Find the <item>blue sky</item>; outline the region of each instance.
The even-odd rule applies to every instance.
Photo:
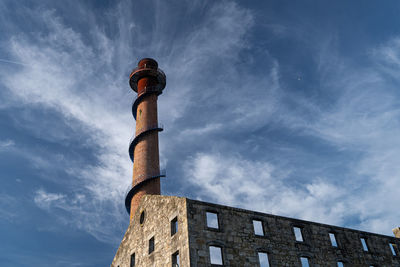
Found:
[[[399,224],[400,122],[400,58],[399,1],[388,1],[379,4],[375,1],[195,1],[17,1],[5,0],[0,2],[0,182],[0,261],[3,266],[106,266],[110,264],[130,220],[124,209],[124,193],[131,182],[132,166],[128,154],[128,144],[136,125],[130,111],[134,95],[128,84],[128,75],[142,57],[154,57],[167,75],[167,87],[159,99],[159,120],[166,128],[160,135],[160,157],[162,168],[167,170],[167,177],[162,184],[162,194],[180,196],[287,216],[391,235],[391,229]]]

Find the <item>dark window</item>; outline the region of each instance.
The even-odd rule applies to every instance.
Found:
[[[344,267],[344,263],[340,261],[338,262],[337,263],[337,267]]]
[[[154,250],[154,237],[152,237],[149,241],[149,254],[151,254]]]
[[[307,267],[311,266],[309,264],[309,259],[306,257],[302,257],[300,258],[301,264],[301,266],[303,267]]]
[[[140,219],[139,220],[140,224],[143,224],[145,217],[145,213],[143,210],[140,215]]]
[[[295,236],[296,241],[303,242],[303,239],[302,232],[301,228],[297,227],[293,227],[293,229]]]
[[[253,226],[255,235],[264,236],[264,233],[262,221],[258,220],[253,220]]]
[[[213,212],[206,212],[207,226],[207,227],[217,229],[219,229],[218,214]]]
[[[258,252],[258,256],[260,267],[268,267],[270,266],[269,261],[268,254],[264,252]]]
[[[210,257],[210,261],[212,265],[223,265],[222,252],[222,251],[221,247],[214,246],[210,246],[209,249]]]
[[[396,256],[397,254],[395,248],[396,245],[392,243],[389,243],[390,248],[393,256]]]
[[[176,232],[177,234],[178,228],[178,221],[176,216],[171,222],[171,236],[173,236]]]
[[[134,267],[135,265],[135,253],[133,253],[132,255],[131,253],[130,266],[130,267]]]
[[[180,262],[179,259],[179,251],[176,251],[172,256],[172,267],[179,267]]]
[[[364,238],[360,238],[361,243],[364,251],[369,251],[366,241]]]
[[[329,233],[330,241],[331,241],[331,245],[334,247],[338,247],[335,234],[333,233]]]

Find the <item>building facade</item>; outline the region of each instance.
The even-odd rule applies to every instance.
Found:
[[[173,266],[190,267],[217,266],[358,266],[400,266],[399,246],[400,242],[398,238],[318,223],[278,216],[171,196],[145,195],[142,199],[112,263],[111,267],[152,266]]]

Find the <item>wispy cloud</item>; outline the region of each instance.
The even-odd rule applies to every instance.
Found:
[[[42,189],[41,189],[37,191],[35,196],[34,199],[35,204],[39,206],[41,208],[47,209],[47,210],[52,206],[57,206],[61,207],[65,205],[66,197],[65,195],[57,193],[48,193],[46,192]]]
[[[346,156],[334,164],[347,171],[331,170],[329,157],[321,158],[321,171],[305,158],[305,166],[296,165],[292,160],[289,169],[285,157],[273,162],[263,159],[248,158],[235,154],[236,149],[224,150],[223,154],[212,152],[200,153],[186,161],[184,173],[191,183],[199,187],[197,198],[211,200],[216,202],[332,224],[343,225],[380,233],[391,234],[391,230],[397,223],[398,214],[392,206],[400,200],[396,193],[400,169],[399,154],[400,116],[398,82],[398,39],[395,38],[378,47],[367,48],[364,53],[369,56],[367,65],[360,65],[349,61],[342,57],[334,46],[323,42],[316,45],[321,54],[315,59],[319,67],[321,90],[331,95],[329,101],[319,102],[319,98],[309,98],[303,95],[285,93],[279,83],[279,77],[276,87],[279,93],[274,95],[279,107],[271,112],[260,110],[262,114],[273,114],[264,118],[265,122],[283,127],[286,131],[299,137],[306,137],[316,143],[322,142],[336,153],[341,153]],[[245,126],[255,118],[253,126],[264,120],[251,113],[245,120]],[[309,168],[309,177],[300,183],[299,174],[305,168]],[[299,146],[294,152],[289,145],[289,150],[294,153],[293,158],[306,156]],[[226,130],[235,118],[225,120],[222,130]],[[207,129],[213,125],[215,119],[211,117]],[[394,79],[387,79],[387,74],[392,75]],[[238,149],[244,145],[234,144]],[[284,169],[288,173],[279,173]]]
[[[400,162],[399,158],[400,144],[399,140],[400,128],[399,120],[400,114],[398,81],[391,79],[387,79],[387,73],[393,74],[398,72],[397,57],[398,39],[394,38],[379,47],[369,48],[364,53],[369,56],[367,65],[357,65],[342,58],[337,53],[334,61],[330,60],[333,49],[325,53],[322,62],[329,69],[329,73],[324,71],[324,79],[321,86],[330,92],[335,92],[335,96],[329,106],[323,107],[315,103],[311,110],[317,110],[318,114],[310,124],[296,120],[292,127],[303,130],[315,138],[321,139],[340,150],[346,151],[349,160],[342,163],[345,168],[349,164],[349,172],[343,177],[336,177],[336,181],[340,182],[340,192],[346,192],[341,199],[344,204],[350,211],[349,218],[344,217],[344,221],[356,218],[360,224],[352,224],[352,226],[372,231],[390,234],[390,229],[397,224],[397,219],[400,214],[393,210],[393,204],[399,201],[395,184],[399,181]]]
[[[60,193],[54,193],[48,192],[43,189],[40,189],[35,192],[34,199],[34,203],[40,208],[54,214],[60,223],[85,231],[95,237],[100,241],[105,242],[118,243],[120,240],[116,234],[121,226],[121,223],[116,220],[124,217],[119,210],[112,210],[110,204],[106,201],[99,200],[98,198],[89,197],[83,193],[71,192],[69,195]],[[113,218],[113,224],[106,223],[111,219],[109,218]],[[107,214],[106,219],[103,219],[105,213]]]
[[[7,44],[9,54],[15,62],[25,62],[16,71],[4,68],[0,78],[2,83],[12,94],[14,101],[18,101],[28,108],[50,110],[60,115],[63,120],[47,126],[47,133],[39,132],[36,137],[54,142],[65,142],[76,137],[73,133],[59,131],[57,125],[67,125],[69,129],[80,128],[87,144],[93,148],[96,161],[91,163],[77,161],[64,155],[60,161],[50,155],[34,157],[30,162],[37,168],[57,168],[62,165],[70,177],[71,191],[48,193],[44,188],[35,192],[35,205],[45,210],[63,210],[56,213],[62,223],[74,225],[88,232],[101,241],[116,242],[115,231],[123,231],[128,222],[123,205],[124,191],[131,181],[131,163],[127,154],[127,144],[133,129],[134,120],[128,110],[134,95],[128,90],[127,75],[139,57],[150,55],[158,58],[162,68],[167,69],[168,87],[160,107],[160,119],[173,127],[175,121],[183,117],[188,107],[194,104],[197,97],[205,98],[219,96],[213,92],[217,85],[201,94],[197,90],[203,85],[198,73],[205,70],[210,73],[216,70],[208,68],[218,62],[225,63],[237,60],[239,51],[247,46],[244,40],[245,33],[253,23],[251,14],[234,3],[215,3],[212,8],[204,11],[204,19],[198,24],[189,29],[190,34],[179,34],[175,41],[165,29],[165,23],[172,23],[177,28],[178,20],[169,21],[172,17],[160,11],[166,7],[161,1],[155,3],[156,7],[155,11],[160,13],[155,22],[153,33],[144,33],[146,25],[132,17],[131,11],[127,11],[132,4],[128,1],[119,4],[104,17],[118,23],[113,38],[106,34],[101,23],[88,11],[84,11],[92,25],[89,35],[84,35],[66,22],[56,10],[36,9],[23,11],[47,27],[36,35],[20,34],[12,36]],[[38,118],[26,116],[23,127],[32,129],[44,124]],[[192,8],[192,12],[198,12],[197,7],[203,7],[202,1],[186,3],[188,8]],[[232,83],[220,88],[226,92],[230,90]],[[224,68],[229,72],[237,72],[235,68]],[[84,12],[78,4],[76,12]],[[110,224],[110,216],[115,223]],[[244,105],[238,112],[243,112]],[[161,155],[166,153],[162,148]],[[54,183],[59,182],[52,177]]]
[[[5,140],[0,140],[0,149],[5,149],[9,147],[11,147],[15,145],[15,142],[13,140],[9,139]]]
[[[166,127],[160,139],[162,163],[185,177],[174,177],[180,185],[175,188],[186,188],[188,195],[205,200],[334,224],[357,226],[369,230],[388,233],[400,215],[391,209],[392,203],[399,200],[395,190],[398,179],[398,139],[399,129],[398,84],[388,81],[387,75],[396,82],[399,62],[398,43],[396,38],[369,51],[370,65],[361,66],[342,57],[332,44],[337,38],[331,36],[323,42],[308,41],[317,45],[314,62],[319,79],[319,93],[326,96],[323,103],[317,97],[304,95],[302,86],[291,84],[282,78],[282,63],[268,52],[253,54],[251,40],[256,22],[253,12],[233,2],[179,1],[179,9],[163,1],[151,1],[152,11],[146,14],[150,20],[142,20],[143,16],[131,1],[121,1],[99,17],[81,3],[73,7],[90,26],[90,30],[79,29],[55,9],[26,9],[22,11],[46,27],[34,34],[21,32],[12,36],[5,44],[9,61],[24,63],[13,68],[1,65],[0,81],[11,95],[10,102],[21,104],[27,109],[46,110],[59,116],[52,122],[27,114],[18,125],[39,139],[63,144],[76,142],[88,148],[92,161],[77,159],[60,152],[31,151],[18,146],[36,169],[63,168],[69,177],[67,190],[60,192],[47,188],[35,189],[34,201],[37,206],[57,216],[61,222],[86,231],[101,241],[117,243],[128,222],[123,205],[124,191],[131,181],[132,165],[127,154],[127,145],[133,131],[134,122],[129,110],[134,94],[128,90],[127,78],[130,70],[140,57],[155,57],[167,74],[167,87],[159,102],[159,117]],[[331,171],[330,158],[313,154],[304,148],[321,142],[335,152],[345,151],[345,159],[336,160],[347,172]],[[309,33],[304,37],[295,27],[273,23],[266,27],[282,39],[299,38],[302,43],[315,32]],[[1,149],[13,146],[13,141],[7,140],[0,142]],[[182,23],[185,17],[197,17],[196,23]],[[296,138],[308,138],[306,143],[296,142]],[[309,177],[298,177],[307,168]],[[52,182],[58,183],[56,176],[51,176]],[[1,109],[11,108],[2,104]]]
[[[398,80],[398,74],[400,70],[400,37],[395,37],[390,40],[379,47],[372,49],[371,54],[376,60],[376,61],[379,66],[380,70],[389,74],[394,78]]]
[[[191,183],[199,188],[196,194],[199,199],[205,199],[221,203],[259,211],[288,216],[329,223],[341,224],[347,213],[345,203],[341,200],[347,192],[325,179],[316,178],[300,188],[292,185],[290,181],[284,179],[290,174],[285,170],[280,170],[270,163],[263,161],[257,161],[246,159],[240,156],[215,154],[197,154],[192,158],[188,159],[185,163],[185,175]]]
[[[20,65],[27,65],[27,64],[20,62],[13,61],[4,59],[0,59],[0,62],[9,63]]]
[[[126,85],[122,86],[112,76],[112,69],[104,74],[97,72],[109,64],[107,58],[98,57],[95,51],[102,54],[108,39],[100,30],[94,35],[95,43],[100,43],[99,47],[93,47],[84,41],[82,35],[64,24],[63,20],[52,11],[32,10],[39,20],[45,21],[48,28],[34,39],[26,35],[21,34],[12,38],[9,43],[9,51],[16,61],[20,60],[28,63],[16,72],[2,72],[1,81],[19,101],[28,107],[49,109],[62,115],[63,123],[72,128],[76,127],[83,128],[90,144],[96,146],[97,162],[86,166],[81,163],[53,165],[55,158],[47,154],[44,158],[36,154],[30,161],[38,168],[52,168],[64,165],[65,170],[71,175],[71,183],[76,184],[77,192],[70,192],[74,197],[72,202],[67,200],[65,193],[47,193],[38,190],[34,201],[39,207],[49,209],[56,207],[74,215],[74,222],[81,228],[86,230],[100,240],[116,242],[113,235],[127,218],[123,214],[122,195],[130,180],[131,172],[130,168],[131,164],[126,154],[126,149],[132,127],[132,121],[129,112],[120,113],[122,100],[128,108],[130,101],[126,97]],[[67,133],[57,134],[57,125],[50,125],[44,138],[51,136],[54,141],[62,142],[71,137]],[[108,212],[113,209],[116,223],[114,226],[104,226],[109,219],[99,215]],[[24,118],[34,127],[38,127],[37,118]],[[88,197],[89,201],[79,203],[77,196]],[[86,223],[95,219],[97,223]],[[84,227],[85,223],[91,227]],[[53,182],[58,182],[53,177]]]

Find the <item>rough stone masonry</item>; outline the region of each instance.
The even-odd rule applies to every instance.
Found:
[[[336,266],[340,262],[345,266],[400,266],[399,248],[400,240],[397,238],[334,226],[251,211],[192,200],[185,198],[169,196],[145,195],[142,199],[131,223],[123,239],[111,266],[116,267],[145,266],[150,267],[173,266],[174,257],[179,254],[179,266],[184,267],[223,266],[246,266],[250,267],[259,266],[259,252],[267,254],[270,266],[301,266],[301,258],[307,258],[310,266]],[[222,264],[211,264],[210,247],[220,248]],[[216,214],[217,222],[217,227],[208,227],[207,222],[207,213]],[[261,222],[262,233],[255,233],[254,221]],[[302,241],[296,241],[294,228],[300,229]],[[177,224],[177,231],[173,234],[172,224],[176,218]],[[154,251],[149,251],[150,241],[154,237]],[[337,245],[333,245],[330,237],[333,233]],[[366,250],[363,246],[361,238],[365,241]],[[134,254],[134,263],[131,261]],[[141,215],[145,217],[142,221]]]

